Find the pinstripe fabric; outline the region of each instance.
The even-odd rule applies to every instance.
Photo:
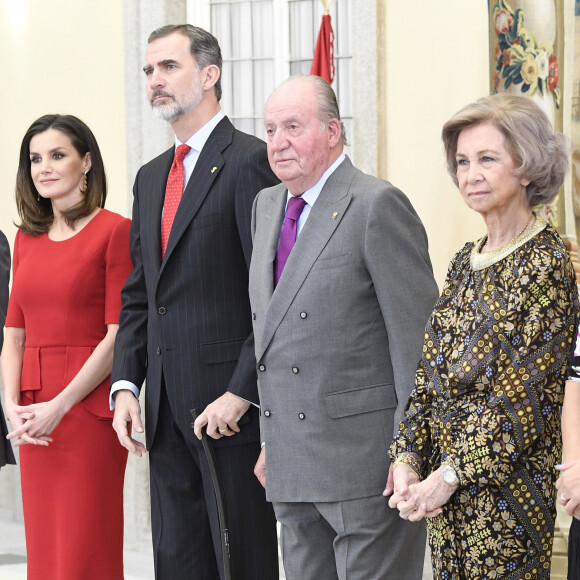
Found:
[[[3,328],[6,318],[9,295],[10,265],[10,247],[7,239],[3,232],[0,231],[0,330]],[[0,351],[3,344],[3,333],[0,331]]]
[[[115,348],[112,381],[124,379],[140,385],[147,379],[145,410],[147,448],[151,448],[158,431],[166,428],[158,419],[162,384],[164,379],[171,413],[182,435],[190,445],[196,444],[191,424],[190,408],[203,408],[228,390],[250,401],[258,402],[255,369],[254,347],[247,287],[251,245],[250,223],[252,201],[259,190],[277,182],[268,165],[265,143],[236,130],[225,117],[213,131],[199,157],[176,214],[163,260],[160,251],[160,225],[164,191],[173,156],[173,147],[141,168],[137,175],[134,187],[133,219],[131,231],[131,252],[134,268],[122,292],[123,306]],[[244,426],[239,434],[216,442],[216,448],[257,443],[259,439],[258,412],[252,406],[250,423]],[[265,514],[264,521],[270,522],[271,507],[264,500],[263,505],[234,506],[242,518],[252,510]],[[247,535],[250,540],[253,531],[249,529]],[[245,467],[251,473],[253,464]]]
[[[5,235],[0,230],[0,351],[3,343],[3,333],[2,331],[6,317],[9,294],[10,264],[10,247]],[[10,442],[5,439],[6,434],[8,433],[1,405],[0,406],[0,432],[3,442],[0,446],[0,468],[7,463],[15,464],[15,459]]]
[[[168,407],[166,396],[162,393],[160,417],[166,427],[157,434],[150,452],[153,543],[155,548],[155,560],[156,578],[175,580],[218,580],[217,562],[221,562],[221,548],[217,512],[208,464],[201,445],[184,440]],[[216,450],[216,457],[226,494],[227,505],[248,508],[243,510],[243,517],[230,518],[230,551],[233,576],[236,580],[277,580],[277,537],[272,531],[275,525],[273,513],[267,512],[269,526],[264,525],[264,513],[256,508],[264,503],[264,490],[246,466],[255,464],[261,447],[257,444],[222,446]],[[195,544],[198,550],[190,549]]]

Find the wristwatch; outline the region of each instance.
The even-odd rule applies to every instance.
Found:
[[[450,485],[458,485],[459,479],[455,470],[452,466],[448,464],[444,464],[442,468],[442,475],[444,482]]]

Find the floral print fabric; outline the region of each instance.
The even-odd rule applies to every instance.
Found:
[[[479,272],[469,266],[474,244],[469,242],[452,260],[441,297],[437,301],[426,329],[423,354],[416,376],[416,384],[391,449],[393,459],[401,452],[414,452],[422,458],[422,478],[438,468],[443,460],[453,463],[461,483],[439,516],[427,520],[435,578],[448,580],[521,579],[548,580],[554,528],[556,464],[561,454],[559,409],[578,315],[578,299],[575,275],[566,250],[557,233],[548,226],[509,255]]]

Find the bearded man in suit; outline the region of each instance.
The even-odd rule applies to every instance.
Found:
[[[425,325],[437,295],[423,226],[406,196],[392,185],[355,169],[343,150],[346,140],[334,92],[325,80],[312,76],[295,76],[283,83],[268,100],[264,116],[270,165],[283,184],[261,191],[254,202],[252,228],[254,247],[250,270],[250,291],[258,373],[263,448],[255,469],[282,527],[282,552],[288,580],[382,579],[419,580],[422,575],[426,531],[392,515],[383,494],[389,474],[388,449],[414,382],[414,375],[420,357]]]
[[[209,468],[199,441],[191,428],[191,408],[204,409],[195,425],[199,435],[203,424],[216,440],[215,449],[229,511],[232,571],[235,579],[278,578],[276,529],[273,512],[251,470],[260,452],[257,400],[255,362],[247,286],[251,244],[250,226],[252,201],[259,190],[278,182],[268,166],[265,143],[236,130],[220,109],[222,59],[218,41],[206,31],[189,25],[167,26],[153,32],[149,37],[144,70],[147,81],[147,94],[154,112],[171,124],[176,136],[175,146],[141,168],[135,180],[130,252],[134,266],[122,293],[123,304],[115,347],[111,393],[115,409],[114,425],[122,445],[140,457],[147,449],[130,436],[129,425],[137,432],[143,432],[138,394],[145,378],[146,445],[150,455],[152,528],[156,579],[161,580],[197,579],[215,580],[223,576],[219,526]],[[237,423],[246,412],[250,422],[240,427]]]

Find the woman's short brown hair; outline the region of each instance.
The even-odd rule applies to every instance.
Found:
[[[36,235],[47,232],[54,219],[51,201],[39,196],[31,177],[30,142],[33,137],[50,129],[58,130],[69,137],[75,149],[81,158],[90,152],[91,168],[87,175],[87,186],[82,202],[63,212],[66,223],[74,228],[75,221],[92,213],[96,207],[104,207],[107,190],[106,179],[103,161],[96,139],[86,124],[76,117],[69,115],[48,114],[34,121],[27,131],[21,144],[15,191],[16,202],[21,223],[16,226],[25,233]]]
[[[459,135],[464,129],[484,123],[490,124],[504,135],[507,148],[518,167],[516,174],[531,181],[525,190],[530,207],[551,202],[556,195],[563,182],[569,167],[568,155],[569,149],[568,141],[563,134],[554,132],[547,115],[531,99],[506,93],[500,93],[495,95],[482,98],[468,105],[455,114],[443,127],[442,138],[444,144],[448,171],[456,185],[458,185],[456,152]]]

